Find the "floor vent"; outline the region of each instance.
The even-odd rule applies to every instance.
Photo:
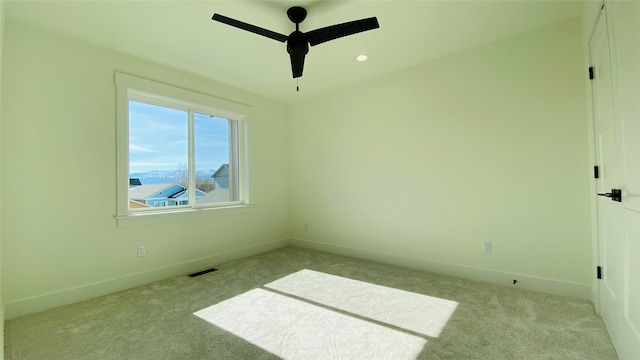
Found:
[[[195,277],[212,272],[216,271],[218,269],[214,268],[209,268],[211,269],[208,269],[197,272],[187,275],[189,277]]]

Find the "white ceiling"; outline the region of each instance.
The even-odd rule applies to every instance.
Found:
[[[238,0],[174,1],[37,1],[5,1],[6,21],[23,23],[97,44],[221,82],[282,102],[289,103],[453,53],[522,32],[579,16],[584,2],[578,0],[570,1],[537,0],[467,1],[394,1],[390,0],[328,1],[296,0],[244,1]],[[292,78],[289,59],[285,44],[213,21],[211,15],[217,13],[287,35],[295,28],[286,15],[287,8],[296,5],[307,7],[308,17],[300,26],[303,32],[338,23],[374,16],[378,18],[380,28],[311,47],[305,63],[304,75],[300,80],[300,93],[295,91],[296,81]],[[369,54],[369,61],[359,64],[354,58],[361,53]]]

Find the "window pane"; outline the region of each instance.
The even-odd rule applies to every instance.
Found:
[[[187,188],[188,184],[188,113],[185,111],[129,100],[129,209],[135,209],[178,206],[188,204]]]
[[[205,114],[194,113],[194,140],[196,184],[197,191],[196,198],[198,204],[208,204],[235,201],[233,182],[234,178],[230,170],[234,166],[230,158],[230,143],[229,120]]]

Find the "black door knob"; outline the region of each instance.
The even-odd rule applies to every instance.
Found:
[[[613,201],[620,202],[622,201],[622,198],[621,189],[612,189],[610,193],[598,194],[597,195],[611,198]]]

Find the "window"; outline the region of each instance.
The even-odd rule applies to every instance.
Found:
[[[168,206],[168,202],[166,201],[155,201],[155,202],[154,206],[157,207],[164,207]]]
[[[121,220],[146,215],[191,213],[203,210],[235,208],[249,204],[246,174],[246,153],[243,140],[246,126],[245,122],[249,108],[243,105],[159,83],[123,74],[116,73],[118,123],[118,202],[117,217],[119,226]]]

